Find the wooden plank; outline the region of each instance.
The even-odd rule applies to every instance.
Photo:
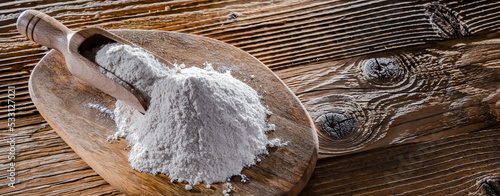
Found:
[[[396,3],[384,0],[372,1],[303,1],[264,1],[263,2],[229,1],[214,2],[204,1],[153,3],[142,3],[138,5],[125,4],[120,7],[112,4],[95,6],[94,2],[68,2],[28,7],[41,10],[61,21],[66,25],[73,28],[81,28],[95,25],[110,29],[118,28],[172,30],[209,36],[229,43],[242,48],[257,57],[270,67],[275,69],[305,64],[313,60],[333,60],[382,51],[388,48],[401,48],[412,45],[418,45],[430,41],[437,41],[480,32],[498,30],[500,24],[490,23],[500,16],[493,14],[500,9],[500,3],[494,1],[456,2],[452,1],[439,4],[409,0]],[[0,45],[0,50],[26,48],[33,44],[29,42],[15,42],[24,40],[15,30],[15,18],[21,9],[13,8],[4,10],[4,19],[0,24],[0,38],[11,45]],[[484,15],[492,16],[484,19]]]
[[[40,1],[24,0],[0,2],[0,120],[5,121],[7,106],[6,101],[7,85],[16,85],[18,97],[27,96],[27,79],[34,66],[48,50],[26,40],[15,30],[15,21],[18,14],[25,9],[37,9],[47,13],[74,29],[79,29],[91,26],[99,26],[108,29],[147,29],[170,30],[204,35],[224,41],[244,49],[252,54],[274,70],[281,70],[280,75],[292,89],[298,81],[286,80],[284,72],[292,72],[295,68],[307,70],[307,67],[361,57],[376,53],[382,53],[390,49],[398,49],[425,44],[431,42],[458,38],[468,34],[481,34],[498,31],[500,27],[499,18],[500,4],[497,0],[456,1],[444,0],[436,4],[432,1],[406,0],[397,2],[386,0],[371,1],[367,0],[348,1],[292,0],[259,1],[233,0],[210,1],[206,0],[157,2],[153,1],[114,1],[96,2],[89,0]],[[44,123],[28,98],[24,97],[19,100],[24,106],[18,107],[19,123],[26,127],[37,126]],[[463,114],[472,111],[473,103],[467,111],[447,111],[449,115],[434,114],[438,117],[453,117],[457,121],[465,119]],[[77,191],[73,185],[65,187],[62,183],[58,190],[84,194],[100,189],[91,187]],[[41,184],[31,195],[38,191],[49,194],[53,188]],[[29,138],[23,138],[19,141],[29,143],[41,135],[34,134]],[[426,112],[438,110],[432,109],[422,110],[414,114],[425,117]],[[487,107],[481,105],[477,115],[486,113]],[[430,134],[434,136],[420,139],[425,140],[443,137],[442,135]],[[405,133],[396,129],[404,143]],[[9,190],[1,186],[0,193],[5,195]],[[101,189],[115,195],[111,188]],[[3,137],[7,132],[3,127],[0,132]],[[409,138],[414,142],[421,141],[417,138]],[[53,131],[47,134],[57,137]],[[87,178],[92,178],[93,174],[88,173]],[[61,181],[72,179],[66,176]],[[480,97],[484,96],[487,92],[481,92]],[[475,119],[485,119],[483,115]],[[0,185],[4,185],[4,181],[0,181]],[[76,179],[75,185],[81,181]]]
[[[447,138],[383,149],[362,152],[348,156],[334,157],[320,160],[306,189],[300,195],[470,195],[482,195],[485,191],[483,186],[487,186],[493,190],[495,185],[500,179],[500,130],[488,130],[454,136]],[[490,183],[486,185],[482,185],[486,182]]]
[[[358,55],[380,51],[371,49],[380,48],[386,50],[387,46],[380,45],[380,39],[373,37],[352,37],[360,33],[352,31],[351,27],[362,32],[373,32],[373,27],[378,27],[386,33],[375,31],[377,35],[384,35],[383,40],[395,41],[394,36],[408,38],[410,42],[422,44],[423,42],[463,36],[472,33],[481,32],[472,25],[467,25],[467,21],[473,24],[480,24],[483,16],[476,13],[485,10],[474,7],[478,2],[461,3],[451,2],[446,4],[424,3],[416,4],[410,1],[406,1],[396,4],[387,1],[345,2],[322,2],[303,3],[283,2],[270,4],[265,2],[254,7],[262,6],[258,12],[249,9],[245,12],[236,12],[244,7],[233,2],[220,3],[195,2],[178,4],[160,4],[164,6],[169,6],[168,10],[157,10],[160,5],[156,4],[149,5],[145,4],[126,11],[121,9],[101,11],[107,7],[99,7],[93,14],[99,13],[99,17],[83,20],[90,23],[83,26],[101,22],[101,26],[109,28],[150,28],[176,30],[207,35],[220,39],[241,47],[254,54],[266,63],[264,56],[259,56],[258,50],[270,50],[274,47],[289,48],[296,44],[318,42],[317,47],[311,47],[296,51],[305,54],[307,50],[323,51],[324,41],[329,41],[329,37],[307,36],[309,32],[321,32],[325,34],[330,34],[334,31],[345,31],[345,38],[336,34],[337,42],[349,50],[334,47],[329,49],[342,55],[337,57],[330,55],[325,59],[330,62],[335,59],[346,59],[354,51]],[[76,20],[80,15],[70,14],[60,14],[62,9],[81,7],[81,1],[74,5],[67,1],[62,8],[58,3],[46,11],[53,14],[58,14],[57,18],[64,21]],[[382,20],[376,16],[384,14],[390,14],[386,17],[393,18],[415,28],[412,32],[417,32],[416,37],[412,37],[411,33],[398,31],[390,28],[386,31],[388,25],[393,25],[394,21]],[[18,58],[10,57],[4,64],[11,67],[20,67],[27,60],[19,61],[19,58],[28,59],[34,55],[26,54],[35,52],[37,58],[28,62],[36,62],[44,51],[37,48],[37,52],[28,50]],[[493,1],[483,1],[480,7],[493,12],[497,9],[498,3]],[[201,12],[208,13],[214,12],[220,18],[208,20],[192,12]],[[372,48],[368,51],[354,50],[361,40],[370,42],[364,48]],[[406,16],[411,15],[408,10],[414,10],[416,19],[395,17],[395,13]],[[265,25],[274,24],[275,21],[284,21],[288,25],[275,27]],[[2,31],[12,32],[14,26],[3,26]],[[332,27],[326,28],[314,26],[303,26],[318,23]],[[296,27],[302,27],[309,30],[303,35],[301,30],[296,33]],[[432,31],[431,35],[423,39],[421,34],[425,31]],[[227,15],[220,14],[222,9],[229,13],[234,13],[228,20]],[[140,15],[122,18],[120,15],[134,13]],[[50,6],[44,5],[34,7],[42,10]],[[32,65],[24,69],[24,73],[29,73]],[[179,20],[179,13],[189,17]],[[20,9],[13,9],[8,18],[12,18],[12,14]],[[284,45],[277,44],[276,40],[284,40]],[[155,10],[161,13],[150,14],[149,10]],[[160,28],[156,24],[160,21],[165,25]],[[20,39],[18,34],[14,31],[11,35]],[[393,44],[400,48],[408,45],[402,44]],[[298,60],[303,63],[311,63],[309,60]],[[494,30],[497,24],[492,24],[490,30]],[[253,47],[252,42],[262,43]],[[371,13],[367,15],[355,15],[367,12]],[[296,55],[288,55],[294,59],[298,59]],[[28,47],[35,47],[29,41]],[[10,48],[5,47],[9,56]],[[418,26],[426,26],[424,31]],[[282,53],[277,49],[274,53]],[[322,61],[319,57],[314,61]],[[179,22],[185,26],[178,26]],[[280,68],[267,64],[273,68]],[[347,21],[348,16],[353,18]],[[287,78],[286,74],[280,77]],[[378,12],[371,10],[383,10]],[[291,87],[294,83],[288,83]],[[354,15],[345,15],[350,13]]]
[[[16,156],[15,160],[16,166],[16,189],[7,186],[7,172],[0,173],[0,195],[31,195],[68,193],[101,194],[109,194],[113,195],[118,193],[115,189],[100,177],[79,157],[74,152],[50,127],[39,114],[25,116],[16,116],[17,130],[13,133],[16,143]],[[7,171],[10,162],[7,158],[10,145],[6,141],[0,144],[0,170]],[[7,130],[7,123],[1,125],[0,136],[0,140],[7,141],[11,135]]]
[[[324,157],[405,143],[437,139],[451,135],[485,129],[500,125],[499,118],[489,106],[487,98],[500,88],[500,34],[495,33],[485,36],[473,36],[405,50],[391,51],[349,59],[305,66],[276,72],[289,86],[305,105],[319,129],[320,152]]]

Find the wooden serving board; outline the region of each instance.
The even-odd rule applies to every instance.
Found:
[[[173,62],[184,63],[187,67],[193,66],[203,67],[204,62],[212,63],[215,69],[219,71],[231,70],[233,76],[251,86],[264,96],[262,101],[273,113],[268,120],[276,126],[276,130],[268,134],[269,138],[279,138],[290,143],[283,148],[271,148],[268,156],[261,157],[262,161],[256,165],[241,172],[251,180],[245,183],[240,182],[240,177],[232,177],[231,182],[235,188],[230,194],[235,195],[297,195],[307,182],[316,164],[318,148],[318,143],[315,129],[311,119],[300,102],[279,78],[257,59],[240,49],[213,39],[194,35],[162,31],[126,30],[114,30],[113,32],[124,38]],[[167,176],[161,174],[156,176],[134,170],[130,166],[127,159],[128,150],[128,141],[121,139],[114,143],[109,143],[105,140],[116,131],[112,115],[115,99],[89,86],[72,76],[68,71],[62,53],[52,50],[39,62],[32,72],[29,83],[29,91],[34,104],[42,115],[70,147],[101,176],[112,185],[127,195],[182,195],[187,194],[210,195],[221,195],[225,187],[222,183],[213,184],[209,189],[204,185],[194,186],[190,192],[185,189],[185,183],[171,182]]]

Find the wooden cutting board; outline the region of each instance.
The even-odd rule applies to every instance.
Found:
[[[279,138],[290,143],[283,148],[269,148],[270,155],[261,157],[262,161],[253,167],[245,169],[241,172],[251,180],[243,184],[238,177],[232,177],[231,182],[235,188],[230,195],[297,195],[309,179],[317,161],[318,142],[314,125],[301,103],[279,78],[258,60],[245,52],[231,45],[212,39],[200,36],[165,31],[123,30],[116,30],[112,32],[172,62],[184,63],[188,66],[203,67],[204,62],[212,63],[215,69],[221,71],[230,70],[234,77],[246,83],[263,95],[262,103],[272,111],[269,122],[276,125],[276,130],[268,134],[269,138]],[[104,179],[124,193],[130,195],[183,195],[187,194],[210,195],[221,195],[226,186],[220,182],[207,189],[204,184],[194,187],[190,192],[185,189],[185,183],[171,182],[167,176],[161,174],[156,176],[131,169],[127,159],[128,149],[128,141],[122,139],[114,143],[109,143],[105,140],[116,131],[116,127],[113,119],[114,99],[72,76],[67,69],[62,54],[52,49],[37,65],[31,74],[29,85],[29,92],[35,105],[42,115],[68,145]]]

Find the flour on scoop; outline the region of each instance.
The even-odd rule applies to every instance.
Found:
[[[216,71],[208,64],[204,69],[196,67],[182,68],[168,68],[157,61],[146,51],[126,45],[116,44],[108,44],[101,48],[96,54],[96,63],[138,88],[142,89],[151,97],[150,106],[144,115],[120,101],[116,101],[115,118],[118,129],[117,133],[109,139],[114,140],[121,136],[129,141],[131,148],[128,157],[131,167],[139,171],[156,174],[162,173],[168,176],[173,181],[187,182],[189,185],[197,185],[202,182],[208,185],[218,182],[226,182],[231,176],[240,175],[243,168],[255,165],[258,155],[268,154],[266,147],[281,146],[287,145],[278,139],[269,140],[265,132],[275,128],[267,122],[268,109],[262,105],[261,98],[253,88],[232,76],[229,72],[221,73]]]

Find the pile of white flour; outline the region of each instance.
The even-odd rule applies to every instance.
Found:
[[[108,44],[98,50],[95,60],[97,64],[114,73],[120,78],[147,93],[151,98],[150,106],[144,115],[120,101],[117,101],[114,113],[118,131],[111,139],[115,140],[119,137],[123,137],[129,141],[131,148],[128,159],[132,167],[138,171],[156,174],[161,173],[169,176],[172,181],[186,182],[192,185],[197,185],[202,182],[208,185],[218,182],[226,182],[231,176],[239,175],[243,168],[254,165],[259,155],[268,154],[266,146],[281,146],[286,143],[281,143],[279,139],[269,140],[265,133],[274,127],[267,122],[267,115],[271,113],[262,104],[258,93],[248,85],[232,77],[229,72],[221,73],[216,71],[209,65],[204,69],[196,67],[183,68],[179,67],[170,69],[158,62],[152,55],[141,49],[119,44]]]

